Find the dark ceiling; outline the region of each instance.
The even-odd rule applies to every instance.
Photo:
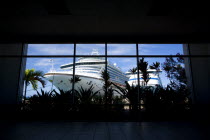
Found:
[[[9,0],[5,3],[0,3],[0,15],[1,19],[0,26],[1,36],[0,41],[3,42],[50,42],[128,42],[172,42],[176,43],[185,42],[208,42],[209,37],[208,5],[200,2],[198,3],[194,2],[186,3],[175,1],[140,0],[78,0],[74,1],[62,0],[21,0],[14,2]]]

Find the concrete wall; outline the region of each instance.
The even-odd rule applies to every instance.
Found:
[[[19,88],[19,87],[22,82],[20,77],[20,73],[24,68],[23,66],[21,69],[22,58],[20,57],[8,57],[11,55],[17,55],[21,56],[24,47],[21,43],[19,44],[0,44],[0,67],[0,78],[1,76],[0,85],[0,108],[1,110],[10,111],[14,110],[21,96],[21,92],[22,88]]]

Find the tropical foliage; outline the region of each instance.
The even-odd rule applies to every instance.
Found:
[[[111,82],[109,73],[105,69],[101,74],[104,84],[101,90],[94,91],[94,86],[90,85],[87,89],[81,86],[76,90],[65,91],[61,90],[54,90],[50,92],[45,92],[42,90],[35,95],[29,98],[29,105],[32,110],[39,110],[35,106],[40,107],[40,110],[48,110],[69,112],[70,111],[84,111],[91,110],[93,106],[102,105],[102,107],[96,109],[102,110],[108,106],[113,106],[108,110],[114,110],[113,105],[122,105],[117,110],[123,111],[123,104],[129,103],[130,109],[132,111],[136,111],[157,112],[175,112],[189,110],[190,104],[191,99],[189,98],[190,92],[187,86],[187,82],[185,74],[184,63],[184,59],[178,55],[177,60],[171,57],[167,57],[164,63],[160,64],[158,61],[149,66],[147,62],[142,57],[138,63],[138,67],[130,69],[129,72],[133,74],[136,74],[138,68],[141,72],[142,77],[144,83],[139,85],[130,85],[126,80],[124,87]],[[159,74],[161,65],[166,74],[166,75],[170,82],[165,88],[160,85],[153,86],[147,86],[150,79],[150,76],[148,72],[148,68],[155,69],[157,74]],[[40,71],[36,71],[34,69],[30,70],[27,70],[25,76],[26,87],[31,83],[35,90],[37,89],[37,81],[41,82],[44,87],[45,84],[43,79],[43,73]],[[77,76],[75,76],[75,79],[68,80],[72,83],[78,83],[82,80]],[[74,105],[78,107],[76,109]],[[128,102],[123,101],[128,100]]]
[[[80,78],[79,76],[75,76],[75,78],[71,78],[69,81],[71,82],[69,83],[77,83],[82,80]]]
[[[171,57],[167,57],[165,61],[162,65],[163,70],[166,72],[166,76],[168,77],[170,81],[170,85],[175,89],[180,87],[181,86],[185,86],[187,89],[187,80],[184,65],[183,67],[184,63],[184,59],[183,57],[177,57],[176,59],[175,59]],[[177,54],[177,56],[181,55],[179,54]]]
[[[138,106],[137,108],[139,100],[138,91],[138,86],[130,85],[129,86],[128,82],[124,83],[126,84],[126,88],[123,88],[113,83],[113,85],[119,90],[116,90],[119,94],[123,96],[123,97],[128,99],[130,104],[130,109],[133,110],[137,110]]]
[[[55,93],[52,95],[53,99],[53,106],[55,111],[64,112],[72,111],[74,110],[73,106],[74,102],[76,104],[78,104],[78,98],[77,96],[73,96],[73,90],[66,91],[59,89],[59,91],[54,90],[53,92]]]
[[[24,81],[25,86],[24,99],[24,104],[26,99],[27,86],[31,84],[34,90],[37,90],[38,86],[38,82],[40,82],[44,88],[45,84],[46,86],[46,81],[43,79],[44,75],[43,71],[38,71],[40,70],[36,71],[35,69],[27,69],[25,70]]]
[[[141,77],[144,81],[143,86],[147,86],[147,84],[149,81],[150,80],[149,73],[147,70],[148,70],[148,62],[144,61],[144,58],[143,58],[139,60],[138,65],[139,69],[142,73],[142,77]]]
[[[106,71],[108,70],[104,70],[103,72],[102,70],[101,76],[104,82],[104,85],[102,90],[104,91],[104,95],[103,99],[106,105],[108,104],[112,104],[113,100],[113,96],[114,96],[115,89],[113,89],[112,84],[110,81],[110,77],[108,72]]]
[[[93,97],[97,95],[99,92],[100,91],[97,91],[93,92],[94,87],[93,86],[92,84],[88,89],[84,89],[82,86],[77,90],[76,91],[75,89],[76,95],[78,98],[80,104],[91,104]]]
[[[29,98],[29,107],[34,111],[41,112],[45,111],[44,112],[48,111],[47,112],[52,110],[52,105],[53,101],[52,94],[53,96],[53,91],[45,91],[41,89],[40,93],[38,90],[37,93],[37,94],[32,96],[32,97]]]

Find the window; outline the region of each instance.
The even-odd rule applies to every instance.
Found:
[[[25,82],[25,92],[28,101],[35,96],[42,93],[53,94],[51,102],[55,102],[61,99],[56,97],[68,92],[68,96],[66,95],[73,104],[83,105],[100,104],[107,104],[111,105],[116,104],[131,104],[130,110],[150,110],[151,108],[144,106],[150,104],[150,100],[155,104],[162,105],[163,102],[170,102],[170,105],[183,103],[189,101],[190,98],[187,92],[191,92],[189,88],[189,80],[186,75],[190,73],[185,68],[189,66],[188,61],[188,57],[184,56],[182,44],[107,44],[29,44],[28,49],[26,68],[28,72],[40,72],[41,76],[35,76]],[[171,94],[183,92],[183,97],[178,101],[174,99],[166,99],[166,93],[171,92]],[[158,106],[150,106],[154,108]],[[156,96],[159,96],[157,101]]]

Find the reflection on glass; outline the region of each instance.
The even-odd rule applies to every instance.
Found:
[[[74,49],[74,44],[28,44],[28,50],[27,55],[73,55]]]
[[[107,55],[136,55],[136,44],[107,44]]]
[[[105,55],[105,44],[76,44],[76,55]]]
[[[183,55],[183,44],[138,44],[139,54],[140,55],[176,55],[178,53],[182,55]]]
[[[33,84],[34,83],[29,82],[30,84],[26,87],[27,91],[26,96],[28,97],[37,94],[37,90],[39,92],[41,92],[41,89],[45,91],[52,91],[53,89],[58,90],[58,89],[69,90],[71,89],[71,85],[69,81],[67,80],[68,75],[72,73],[72,70],[70,69],[63,69],[61,66],[64,64],[70,64],[74,61],[73,60],[72,58],[27,58],[26,67],[26,71],[29,70],[27,71],[41,72],[44,77],[45,78],[40,77],[41,80],[42,78],[45,82],[45,86],[43,87],[41,82],[37,81],[38,82],[34,82],[37,84],[37,88],[34,89]],[[32,77],[29,79],[33,79],[36,77]]]

